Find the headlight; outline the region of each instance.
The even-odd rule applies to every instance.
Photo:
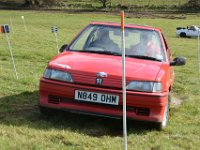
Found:
[[[140,81],[131,81],[127,86],[127,90],[143,91],[146,92],[161,92],[162,90],[162,84],[160,82],[156,82]]]
[[[69,73],[57,70],[50,69],[46,69],[44,73],[44,77],[50,79],[56,80],[69,82],[73,82],[71,75]]]

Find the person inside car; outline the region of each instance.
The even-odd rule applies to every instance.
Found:
[[[162,56],[160,47],[157,41],[155,40],[153,40],[153,35],[150,33],[145,32],[140,34],[140,40],[138,44],[130,46],[130,47],[126,52],[127,55],[135,55],[148,56],[156,58],[161,59]]]
[[[114,51],[116,52],[120,50],[117,44],[112,41],[109,36],[109,30],[107,29],[100,29],[96,31],[95,35],[95,39],[94,41],[90,43],[89,47],[97,47],[105,51],[112,51],[110,52]]]

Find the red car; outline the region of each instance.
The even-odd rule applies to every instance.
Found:
[[[41,113],[47,114],[50,110],[57,109],[88,114],[113,117],[122,118],[122,66],[121,35],[120,24],[114,23],[96,22],[92,22],[84,29],[79,33],[69,45],[65,45],[60,49],[61,53],[53,58],[49,63],[42,78],[40,80],[40,87],[39,91],[40,95],[39,106]],[[125,46],[126,62],[127,118],[145,121],[155,122],[158,126],[161,129],[165,128],[168,120],[170,99],[170,92],[172,88],[174,79],[174,71],[172,66],[180,65],[184,65],[186,61],[184,57],[178,57],[172,60],[172,55],[165,39],[160,29],[148,26],[134,25],[125,25]]]

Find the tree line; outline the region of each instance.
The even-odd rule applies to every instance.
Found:
[[[30,7],[38,7],[49,6],[58,5],[56,4],[62,5],[62,3],[65,4],[61,1],[63,0],[25,0],[25,4],[23,5]],[[196,8],[199,9],[200,7],[200,0],[189,0],[184,6],[185,8],[189,7],[187,8],[194,8],[192,9]],[[101,3],[103,8],[105,8],[109,6],[110,4],[111,6],[112,0],[95,0],[95,1],[99,2],[100,3]],[[120,5],[123,7],[126,1],[127,0],[120,0]],[[90,0],[92,1],[90,2],[92,3],[94,0]]]

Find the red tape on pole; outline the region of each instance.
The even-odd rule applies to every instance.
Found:
[[[0,28],[0,32],[3,33],[4,33],[4,27],[2,25]]]
[[[9,33],[10,32],[9,27],[8,25],[1,25],[0,29],[1,27],[0,32],[3,33]]]

